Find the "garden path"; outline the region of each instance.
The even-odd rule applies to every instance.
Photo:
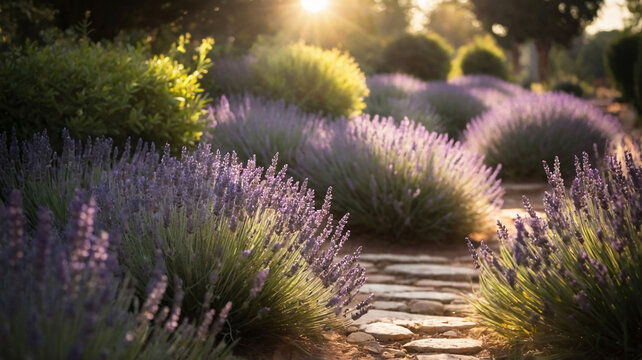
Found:
[[[472,309],[465,299],[477,286],[477,273],[463,241],[460,246],[402,246],[357,238],[355,246],[362,242],[367,253],[361,255],[360,262],[366,269],[367,282],[360,290],[364,298],[368,293],[374,293],[373,310],[354,322],[344,334],[328,334],[327,339],[347,345],[339,346],[321,358],[336,359],[406,359],[429,360],[459,360],[490,359],[500,345],[489,330],[477,326],[470,317]],[[505,184],[506,194],[501,220],[510,229],[514,215],[523,213],[521,195],[527,195],[538,212],[542,211],[542,198],[547,184]]]

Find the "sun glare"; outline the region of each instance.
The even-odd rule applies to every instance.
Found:
[[[302,6],[306,11],[315,13],[324,10],[327,6],[329,1],[325,0],[301,0],[301,4]]]

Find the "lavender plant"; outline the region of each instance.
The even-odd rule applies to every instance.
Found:
[[[359,228],[393,237],[427,241],[436,241],[451,239],[457,235],[484,231],[501,205],[502,188],[496,176],[499,169],[494,170],[483,165],[482,157],[464,150],[462,146],[445,135],[427,131],[424,127],[406,119],[397,126],[392,118],[384,118],[363,116],[330,124],[321,131],[314,151],[309,151],[301,155],[299,168],[294,170],[299,176],[309,178],[312,186],[317,189],[325,189],[332,186],[336,208],[339,213],[350,212],[351,228]]]
[[[119,272],[113,249],[116,245],[106,232],[95,233],[96,202],[91,197],[87,202],[81,192],[71,204],[69,224],[64,232],[56,231],[49,211],[43,208],[39,212],[39,221],[34,234],[25,225],[20,192],[13,191],[7,204],[0,207],[0,222],[3,230],[0,236],[0,284],[3,290],[0,294],[0,359],[102,359],[106,358],[129,359],[224,359],[231,349],[223,343],[217,344],[215,331],[204,333],[209,328],[225,320],[224,314],[212,324],[213,317],[205,317],[198,325],[184,318],[181,322],[180,297],[176,297],[173,307],[162,306],[161,300],[168,284],[167,276],[158,268],[150,283],[146,298],[140,307],[136,301],[127,279],[123,279]]]
[[[441,117],[442,121],[443,130],[448,133],[451,138],[458,138],[470,120],[480,115],[489,108],[479,99],[471,94],[464,87],[456,86],[443,82],[430,82],[426,89],[417,94],[418,98],[428,103],[433,110]]]
[[[243,159],[247,160],[256,156],[256,162],[262,166],[269,166],[275,154],[279,154],[280,163],[296,167],[296,153],[300,152],[311,136],[314,128],[318,127],[323,120],[319,114],[306,114],[294,105],[289,105],[282,101],[270,101],[248,95],[244,96],[234,96],[229,99],[222,97],[215,106],[209,108],[209,118],[210,124],[207,131],[203,136],[202,140],[225,152],[235,152]]]
[[[634,159],[630,152],[626,152],[623,159],[614,156],[606,158],[604,172],[591,167],[585,152],[582,161],[576,160],[576,175],[568,192],[563,182],[558,158],[552,172],[545,166],[551,190],[544,197],[546,218],[538,217],[525,197],[524,202],[528,215],[515,221],[516,236],[510,237],[506,228],[500,223],[498,234],[502,242],[499,253],[495,254],[483,243],[480,256],[473,250],[472,254],[481,270],[479,297],[470,299],[481,319],[481,323],[493,329],[520,348],[535,348],[546,358],[565,359],[638,359],[642,354],[642,236],[642,158]]]
[[[227,316],[224,332],[245,345],[284,339],[296,342],[317,337],[325,326],[342,326],[347,316],[359,317],[368,310],[369,301],[352,305],[352,300],[365,280],[364,271],[357,263],[358,253],[347,255],[337,262],[334,258],[349,235],[344,231],[345,217],[335,227],[329,212],[329,195],[322,209],[315,209],[313,191],[285,177],[285,169],[277,171],[275,161],[265,172],[251,161],[245,166],[238,161],[236,155],[213,153],[209,145],[200,145],[194,153],[184,150],[180,158],[172,156],[167,147],[163,156],[141,144],[133,151],[128,148],[118,157],[112,152],[109,142],[104,142],[108,169],[94,182],[85,178],[100,207],[98,223],[120,234],[121,244],[118,257],[124,269],[131,273],[140,296],[146,293],[143,285],[150,281],[159,262],[155,255],[160,251],[169,278],[177,277],[184,285],[182,313],[191,318],[207,318],[209,307],[219,309]],[[28,173],[21,166],[50,167],[41,178],[31,178],[44,184],[68,181],[68,177],[86,177],[93,164],[80,142],[68,140],[64,154],[71,154],[65,163],[59,155],[42,152],[21,154],[19,148],[12,149],[19,159],[34,159],[23,164],[15,161],[16,173]],[[75,174],[66,173],[60,164],[80,164]],[[176,289],[169,283],[165,302],[175,297]],[[14,182],[24,187],[30,180],[19,178]],[[34,145],[26,143],[22,148],[29,152]]]
[[[607,141],[614,139],[621,130],[618,120],[614,117],[604,114],[600,109],[571,95],[560,93],[548,93],[541,95],[528,95],[514,98],[476,118],[468,125],[463,135],[465,146],[471,150],[484,155],[487,165],[491,166],[502,163],[502,174],[504,179],[539,179],[545,177],[539,165],[542,160],[551,161],[559,155],[563,174],[570,174],[573,170],[573,157],[584,151],[590,151],[596,143],[601,154]]]
[[[436,131],[440,132],[442,129],[441,120],[439,116],[424,99],[420,98],[416,94],[426,88],[426,83],[408,75],[400,74],[382,74],[373,76],[367,78],[367,83],[370,90],[369,96],[365,99],[366,105],[365,112],[372,115],[378,115],[386,117],[391,116],[399,121],[406,117],[419,123],[431,131]]]
[[[457,77],[449,81],[449,83],[466,89],[469,93],[478,98],[489,108],[498,105],[511,98],[528,94],[529,91],[515,84],[487,75],[466,75]]]

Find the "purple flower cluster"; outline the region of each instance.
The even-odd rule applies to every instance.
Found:
[[[256,162],[262,166],[269,166],[273,157],[278,153],[281,164],[288,164],[291,168],[296,166],[296,153],[302,151],[302,147],[307,143],[315,128],[323,121],[321,115],[306,114],[295,106],[287,104],[283,101],[270,101],[251,96],[233,96],[229,100],[223,96],[215,106],[209,108],[209,117],[210,125],[200,141],[208,142],[221,151],[230,152],[235,151],[242,159],[250,159],[256,156]]]
[[[70,185],[88,189],[95,197],[98,210],[95,224],[119,236],[118,258],[124,271],[132,276],[139,296],[171,302],[172,294],[180,294],[182,307],[164,311],[164,316],[172,319],[170,328],[174,328],[178,319],[185,316],[212,323],[212,328],[220,326],[249,342],[316,335],[326,326],[340,324],[353,313],[363,313],[365,306],[355,309],[348,307],[364,281],[364,269],[357,264],[358,252],[335,263],[335,258],[350,234],[344,231],[346,217],[335,226],[330,211],[330,194],[321,209],[316,209],[314,191],[286,176],[285,169],[278,170],[275,160],[265,171],[252,160],[245,165],[233,154],[222,155],[203,143],[193,152],[184,150],[180,157],[173,156],[167,147],[162,155],[140,142],[134,150],[128,145],[119,156],[108,141],[98,140],[84,147],[81,142],[67,139],[61,156],[48,151],[30,153],[37,144],[46,144],[46,136],[39,136],[32,142],[6,144],[6,138],[0,139],[0,160],[13,167],[2,183],[25,189],[41,189],[30,194],[27,202],[33,206],[56,204],[60,201],[53,193]],[[86,256],[94,250],[87,242],[78,242],[80,250],[70,261],[70,269],[80,269]],[[93,221],[73,222],[66,233],[81,238],[95,226]],[[210,308],[228,309],[226,324],[213,322]],[[87,209],[75,208],[57,213],[56,219],[64,219],[86,210],[95,213],[93,205]],[[154,313],[161,305],[155,301],[144,305],[144,314]],[[336,295],[342,301],[333,307],[323,306]],[[169,278],[180,280],[186,292],[180,292]],[[166,278],[158,283],[159,265],[166,269]],[[26,169],[20,159],[27,159],[26,164],[36,169]],[[155,290],[144,287],[150,283],[156,284]],[[342,316],[329,316],[336,312]]]
[[[584,151],[591,151],[597,143],[600,153],[607,141],[612,140],[622,131],[617,119],[604,113],[598,108],[582,100],[563,93],[547,93],[542,95],[527,95],[514,98],[474,119],[467,127],[463,135],[465,146],[471,150],[484,155],[488,165],[502,164],[504,178],[521,179],[543,178],[544,174],[541,170],[541,161],[551,161],[558,156],[562,165],[562,171],[566,176],[573,172],[573,157]]]
[[[529,91],[515,84],[504,81],[496,77],[487,75],[464,75],[448,81],[449,83],[466,89],[470,93],[481,100],[489,108],[499,105],[508,100],[514,97],[521,96],[529,94]]]
[[[460,134],[466,127],[469,121],[485,112],[489,108],[480,99],[475,96],[466,88],[462,86],[453,85],[445,82],[430,82],[425,89],[416,95],[417,97],[430,105],[442,119],[441,123],[447,133],[453,138],[458,138]]]
[[[366,112],[372,115],[377,115],[386,117],[391,116],[398,122],[406,118],[421,124],[431,131],[441,131],[443,128],[440,117],[424,99],[416,95],[427,87],[426,83],[408,75],[400,74],[382,74],[369,77],[367,83],[370,90],[370,94],[366,99]]]
[[[129,359],[160,356],[164,358],[188,357],[193,351],[214,359],[223,358],[226,352],[224,344],[217,345],[214,340],[199,340],[189,335],[195,328],[186,318],[180,327],[175,311],[170,320],[166,321],[169,309],[160,305],[167,286],[167,276],[163,273],[158,274],[141,310],[131,313],[133,294],[127,287],[127,281],[117,276],[118,266],[113,249],[114,243],[105,232],[96,233],[94,226],[96,215],[96,201],[80,190],[70,207],[70,223],[65,231],[57,231],[53,225],[50,212],[43,208],[39,211],[37,226],[33,237],[25,229],[21,193],[14,190],[10,195],[7,206],[0,206],[0,222],[5,230],[0,237],[0,284],[4,290],[0,294],[0,316],[3,320],[0,330],[0,357],[47,359],[54,353],[66,358],[104,358],[109,357]],[[181,299],[176,299],[179,308]]]
[[[625,150],[622,159],[611,155],[605,158],[599,169],[591,167],[588,154],[575,160],[576,176],[569,189],[565,186],[557,158],[553,169],[545,168],[551,189],[544,197],[545,218],[539,217],[525,197],[524,204],[528,215],[515,221],[516,235],[512,238],[501,224],[498,234],[502,242],[500,254],[491,254],[482,247],[482,258],[473,250],[475,261],[481,260],[481,298],[473,302],[484,323],[505,336],[517,341],[524,341],[536,347],[546,343],[547,350],[559,355],[571,349],[575,350],[574,356],[603,358],[610,357],[629,358],[639,356],[642,343],[642,313],[638,310],[642,300],[642,236],[642,157]]]
[[[294,170],[299,176],[309,178],[311,185],[317,189],[325,189],[332,186],[336,210],[340,213],[350,212],[351,226],[396,237],[405,237],[433,241],[450,238],[457,233],[464,235],[476,231],[481,231],[492,220],[501,204],[502,189],[496,176],[498,171],[484,166],[482,157],[467,151],[444,134],[429,132],[423,127],[406,119],[397,126],[393,118],[363,117],[343,120],[327,125],[318,137],[319,141],[314,150],[302,154],[299,168]]]

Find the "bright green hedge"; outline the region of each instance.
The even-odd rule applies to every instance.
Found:
[[[318,112],[337,117],[358,115],[365,107],[364,99],[369,93],[366,83],[365,77],[352,57],[337,50],[325,50],[321,48],[300,43],[294,43],[286,46],[270,45],[261,46],[254,49],[256,60],[254,66],[256,77],[255,91],[258,95],[276,100],[282,99],[289,103],[296,105],[304,111],[314,113]]]
[[[131,47],[94,43],[82,39],[78,40],[60,40],[52,44],[41,47],[30,44],[3,54],[0,60],[0,131],[12,131],[15,127],[18,137],[25,138],[37,131],[47,130],[52,134],[59,134],[63,128],[67,128],[72,137],[103,136],[112,137],[117,144],[124,143],[127,137],[139,138],[162,145],[166,142],[179,147],[184,145],[191,146],[200,138],[202,125],[200,121],[207,99],[203,96],[199,81],[200,74],[206,71],[208,60],[206,56],[210,42],[201,47],[195,71],[190,71],[171,57],[160,55],[149,58],[142,50]]]

